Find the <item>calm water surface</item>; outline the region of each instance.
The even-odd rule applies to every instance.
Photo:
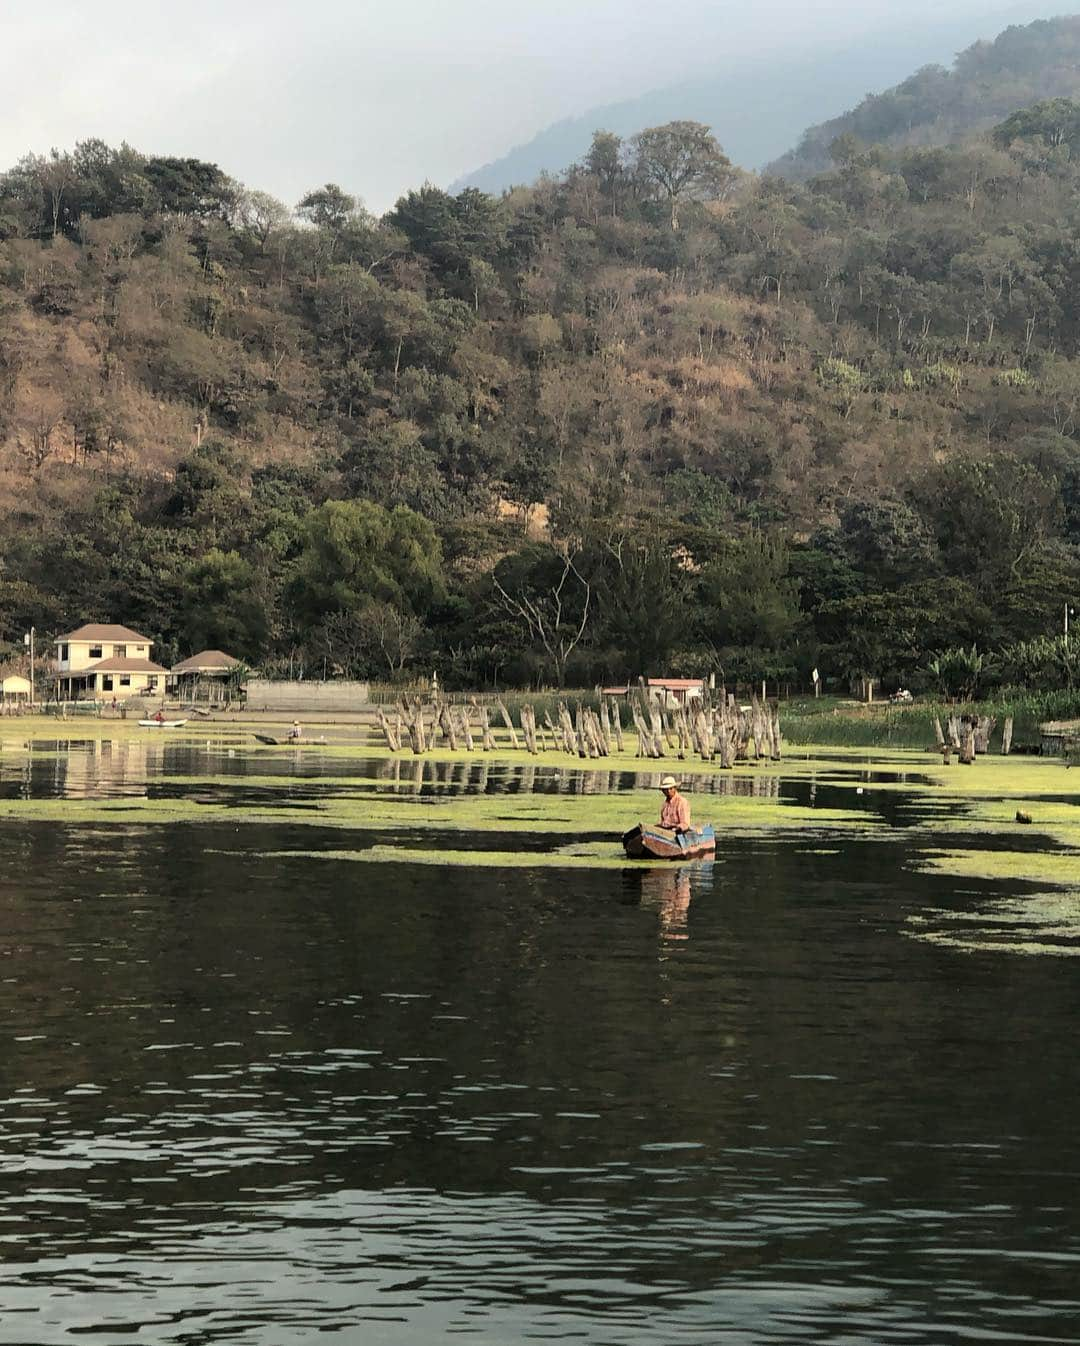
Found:
[[[920,908],[965,902],[954,881],[906,872],[903,837],[801,843],[728,840],[717,863],[687,871],[496,870],[365,864],[281,853],[340,849],[340,832],[287,824],[66,825],[6,820],[0,834],[0,1343],[254,1343],[478,1341],[834,1343],[1071,1342],[1080,1340],[1078,981],[1072,959],[955,953],[903,937],[904,919]],[[108,792],[117,780],[60,755],[3,780],[27,794]],[[185,772],[183,755],[152,760],[144,779]],[[233,759],[232,774],[268,767]]]

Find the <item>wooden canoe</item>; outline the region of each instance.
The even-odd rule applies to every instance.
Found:
[[[147,719],[138,721],[139,727],[166,728],[175,728],[183,726],[187,723],[186,719],[167,720]]]
[[[715,832],[712,824],[705,824],[681,833],[650,824],[640,823],[625,834],[622,840],[628,857],[634,859],[688,860],[711,854],[715,851]]]

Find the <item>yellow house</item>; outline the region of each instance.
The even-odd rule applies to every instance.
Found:
[[[107,698],[124,699],[164,694],[167,670],[151,660],[152,640],[126,627],[107,624],[88,624],[56,639],[56,664],[60,699]]]

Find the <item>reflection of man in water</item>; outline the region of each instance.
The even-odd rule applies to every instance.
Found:
[[[660,932],[664,942],[679,942],[688,939],[688,915],[691,902],[691,889],[690,876],[686,869],[679,868],[675,873],[668,870],[653,870],[640,875],[642,902],[658,911]]]
[[[659,822],[660,827],[679,832],[690,830],[691,818],[689,802],[680,794],[678,782],[671,776],[667,776],[661,782],[660,787],[665,797],[665,801],[662,807]]]

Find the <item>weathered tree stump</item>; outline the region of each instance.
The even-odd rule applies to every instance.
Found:
[[[620,707],[616,701],[612,700],[610,704],[611,718],[611,722],[614,733],[616,748],[621,755],[624,750],[623,728],[622,724]]]
[[[988,752],[990,739],[996,723],[996,718],[991,716],[974,717],[974,724],[973,724],[976,754],[984,755]]]
[[[395,735],[394,729],[385,713],[380,709],[378,713],[379,721],[386,743],[390,750],[395,753],[400,751],[400,741],[399,737]]]

